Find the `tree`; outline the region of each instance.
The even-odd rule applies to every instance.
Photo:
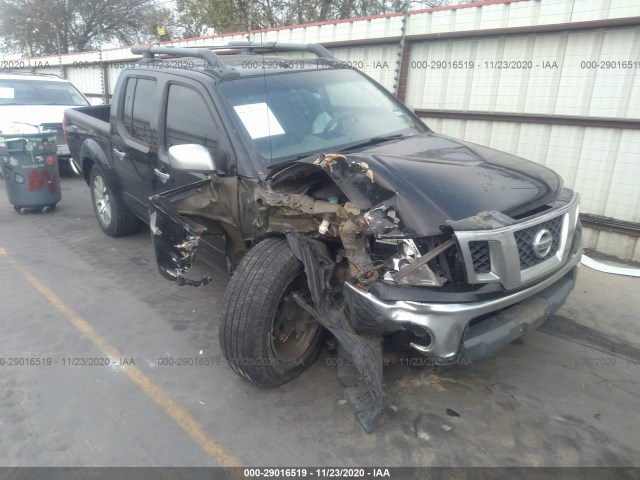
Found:
[[[149,40],[152,29],[166,13],[157,7],[154,0],[0,0],[0,37],[6,50],[26,54],[32,56],[85,51],[98,48],[101,43],[120,42],[125,44],[138,43]]]
[[[179,24],[177,13],[174,9],[168,8],[159,8],[155,11],[155,15],[150,15],[145,19],[147,30],[153,41],[157,40],[164,41],[168,41],[177,38],[181,38],[181,33],[183,30]],[[159,37],[158,34],[158,27],[163,27],[165,31],[165,34]]]
[[[186,36],[190,37],[204,35],[210,27],[217,33],[246,32],[249,27],[249,9],[251,9],[251,30],[322,21],[349,18],[402,11],[405,3],[401,0],[177,0],[180,23]],[[471,0],[421,0],[410,2],[410,9],[418,9],[448,5]]]

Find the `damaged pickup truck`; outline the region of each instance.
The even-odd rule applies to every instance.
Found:
[[[232,276],[218,317],[221,349],[235,372],[262,387],[275,387],[296,377],[313,363],[327,331],[337,338],[342,353],[356,367],[361,379],[345,386],[345,397],[368,432],[382,413],[382,339],[400,335],[412,348],[442,364],[475,360],[492,354],[539,325],[562,305],[574,286],[581,250],[581,227],[578,219],[579,195],[564,187],[561,178],[548,168],[493,149],[435,134],[408,108],[367,76],[339,62],[321,45],[241,44],[208,48],[136,47],[132,52],[144,55],[137,66],[121,74],[110,111],[67,110],[66,129],[73,157],[79,159],[91,190],[96,216],[105,233],[115,236],[133,232],[140,219],[150,223],[160,273],[181,285],[203,286],[210,278],[193,278],[188,273],[205,238],[220,238],[219,252]]]

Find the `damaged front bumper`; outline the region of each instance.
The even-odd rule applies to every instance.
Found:
[[[465,303],[426,303],[410,301],[389,302],[380,300],[370,293],[361,290],[350,284],[345,283],[353,310],[357,330],[384,329],[396,328],[423,332],[425,341],[411,344],[413,348],[443,364],[474,361],[493,354],[529,331],[538,327],[550,315],[560,308],[575,285],[577,266],[581,256],[581,250],[572,252],[564,266],[545,279],[531,286],[496,299]]]

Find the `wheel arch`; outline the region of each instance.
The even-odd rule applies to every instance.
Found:
[[[90,172],[94,164],[99,164],[113,189],[115,176],[107,155],[104,144],[93,139],[89,138],[84,141],[80,150],[81,166],[84,179],[89,185],[90,179]]]

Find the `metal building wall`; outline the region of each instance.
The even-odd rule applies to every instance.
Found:
[[[409,69],[407,101],[418,108],[581,116],[613,118],[640,118],[640,81],[639,68],[604,68],[619,64],[600,62],[637,62],[640,57],[640,27],[609,30],[535,35],[522,35],[441,41],[427,41],[413,44],[411,50],[411,62],[415,68]],[[430,63],[434,61],[460,61],[460,67],[434,68]],[[595,62],[599,68],[588,68]],[[504,61],[511,63],[504,69]]]
[[[564,177],[566,184],[582,193],[582,212],[640,223],[640,2],[636,0],[491,0],[474,4],[417,11],[409,14],[404,62],[400,77],[400,98],[412,105],[434,130],[520,155],[555,169]],[[272,29],[251,33],[254,41],[324,43],[337,57],[364,71],[391,90],[395,80],[395,66],[403,14],[386,15]],[[121,71],[135,58],[127,47],[35,60],[50,63],[42,72],[59,73],[62,63],[63,73],[95,102],[108,101]],[[587,228],[585,235],[586,245],[612,255],[640,261],[640,243],[635,236]],[[246,39],[246,32],[170,42],[177,46],[221,45]],[[514,62],[502,68],[502,61]]]
[[[478,38],[470,42],[468,38],[414,43],[411,48],[411,63],[408,73],[406,102],[418,110],[439,110],[451,113],[499,113],[524,114],[520,122],[494,121],[489,116],[463,119],[425,117],[425,121],[436,131],[513,153],[548,166],[562,175],[566,185],[580,192],[582,197],[581,211],[636,223],[640,222],[640,129],[554,124],[554,118],[578,117],[582,119],[640,119],[640,64],[625,68],[620,66],[640,58],[640,27],[600,30]],[[640,260],[640,243],[637,237],[587,228],[586,246],[623,258]],[[474,68],[423,68],[433,60],[475,62]],[[501,60],[524,62],[520,68],[491,68],[492,63]],[[527,123],[526,115],[533,114],[549,116],[548,124]],[[559,66],[548,68],[554,61]]]
[[[581,212],[640,222],[640,130],[580,127],[557,125],[433,118],[423,118],[426,124],[438,132],[512,153],[548,166],[560,174],[568,187],[572,188],[581,193]],[[611,255],[627,259],[640,259],[640,243],[636,236],[585,228],[585,245]]]

